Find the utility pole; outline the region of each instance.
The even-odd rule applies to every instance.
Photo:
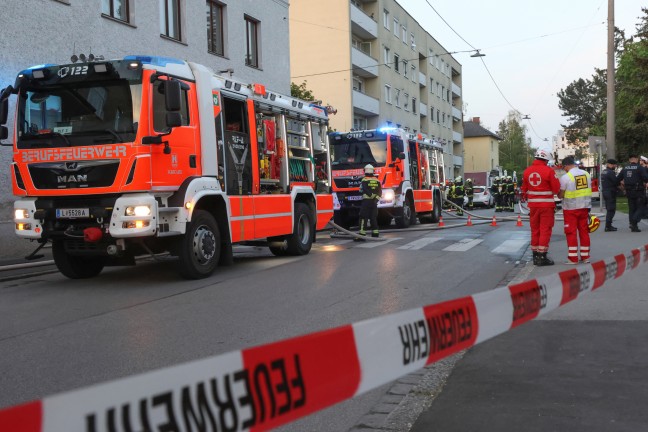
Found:
[[[608,0],[608,32],[607,67],[607,128],[606,132],[607,154],[607,158],[616,158],[615,133],[615,59],[614,32],[615,28],[614,21],[614,0]]]

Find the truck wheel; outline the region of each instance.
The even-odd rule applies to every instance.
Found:
[[[430,218],[432,223],[438,223],[441,217],[442,207],[441,200],[439,195],[435,194],[433,200],[433,210]]]
[[[307,254],[310,250],[314,239],[314,225],[309,207],[303,203],[295,203],[294,225],[292,234],[287,237],[287,243],[286,254],[289,255],[298,256]]]
[[[398,228],[408,228],[412,223],[416,221],[416,214],[413,206],[409,198],[406,198],[403,204],[403,206],[400,210],[400,215],[395,218],[396,224]]]
[[[212,214],[204,210],[197,209],[193,211],[192,219],[188,226],[187,231],[184,236],[180,239],[180,246],[178,255],[179,259],[179,271],[182,276],[188,279],[199,279],[207,277],[212,274],[218,263],[220,256],[221,241],[218,226]]]
[[[85,279],[97,276],[103,269],[105,264],[103,257],[95,257],[71,256],[65,251],[64,240],[57,240],[53,242],[52,252],[55,263],[59,271],[65,276],[71,279]]]

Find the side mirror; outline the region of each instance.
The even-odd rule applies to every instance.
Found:
[[[180,81],[176,80],[165,80],[164,83],[165,107],[167,111],[175,112],[180,111],[181,107],[181,85]]]
[[[7,123],[8,115],[8,99],[4,99],[0,104],[0,125],[3,125]]]
[[[166,123],[167,127],[172,128],[178,127],[182,125],[182,115],[178,112],[176,111],[166,112]]]
[[[404,152],[400,152],[398,156],[399,159],[404,160],[406,157]]]

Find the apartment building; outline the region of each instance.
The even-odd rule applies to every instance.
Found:
[[[263,83],[267,88],[282,93],[290,93],[290,65],[288,55],[289,38],[288,1],[283,0],[123,0],[3,0],[3,11],[0,15],[0,89],[13,83],[18,72],[30,66],[49,63],[69,63],[72,54],[103,56],[107,59],[121,58],[126,55],[143,54],[181,58],[203,64],[224,74],[232,72],[234,77],[243,81]],[[12,152],[6,148],[0,155],[1,170],[0,181],[0,209],[5,208],[0,216],[0,220],[8,219],[6,209],[13,200],[8,169]]]
[[[586,167],[596,166],[597,155],[590,152],[588,142],[580,141],[573,143],[568,142],[565,129],[557,131],[557,134],[552,137],[552,152],[556,163],[560,163],[566,156],[573,156]]]
[[[337,130],[364,129],[399,125],[413,132],[423,132],[443,145],[447,178],[463,173],[463,126],[462,121],[461,66],[396,0],[329,0],[322,2],[307,0],[292,0],[290,8],[291,27],[290,32],[291,78],[296,84],[307,81],[307,88],[325,103],[333,105],[339,112],[331,118],[331,126]]]

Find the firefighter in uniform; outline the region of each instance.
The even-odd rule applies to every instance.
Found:
[[[578,264],[580,255],[580,262],[590,263],[589,215],[591,210],[591,179],[589,173],[577,167],[572,155],[563,159],[562,164],[566,172],[560,179],[560,190],[559,197],[563,199],[564,230],[568,247],[568,259],[564,264]]]
[[[535,152],[535,161],[523,172],[522,193],[522,198],[527,200],[530,213],[531,241],[531,249],[533,253],[533,265],[542,266],[552,265],[555,263],[547,255],[554,222],[555,204],[554,197],[560,190],[560,183],[556,177],[554,170],[547,165],[550,158],[547,151],[540,149]]]
[[[514,202],[515,186],[513,182],[513,180],[511,176],[507,176],[506,181],[506,197],[507,203],[506,210],[512,212],[514,211]]]
[[[366,237],[366,229],[371,225],[371,237],[379,237],[379,233],[377,219],[377,212],[378,214],[377,204],[382,195],[382,190],[380,182],[374,175],[374,168],[370,163],[364,167],[365,175],[361,182],[360,190],[363,198],[360,211],[360,229],[359,234]]]
[[[638,156],[632,153],[629,157],[630,164],[623,168],[617,176],[617,181],[622,182],[627,195],[629,210],[629,218],[630,228],[632,232],[641,232],[637,225],[643,216],[645,201],[645,184],[648,183],[648,171],[642,166],[638,164]]]
[[[504,183],[503,185],[504,177],[496,177],[495,190],[495,194],[496,208],[495,212],[502,212],[504,208],[504,201],[505,197],[504,192]]]
[[[617,231],[617,228],[612,225],[613,219],[616,212],[616,203],[618,183],[615,171],[618,162],[614,159],[608,159],[607,161],[606,170],[603,171],[601,178],[601,184],[602,194],[605,204],[606,209],[605,230],[607,232]]]
[[[467,178],[465,181],[464,187],[465,193],[468,198],[467,208],[470,210],[473,210],[473,198],[474,194],[473,187],[473,183],[471,178]]]
[[[490,188],[491,195],[493,196],[494,200],[494,206],[496,206],[497,202],[497,189],[498,189],[497,185],[499,181],[499,177],[495,176],[497,177],[493,177],[492,182]]]
[[[463,216],[463,207],[464,197],[465,193],[463,183],[461,176],[457,176],[450,190],[450,195],[451,201],[458,207],[455,207],[457,212],[457,216]]]

